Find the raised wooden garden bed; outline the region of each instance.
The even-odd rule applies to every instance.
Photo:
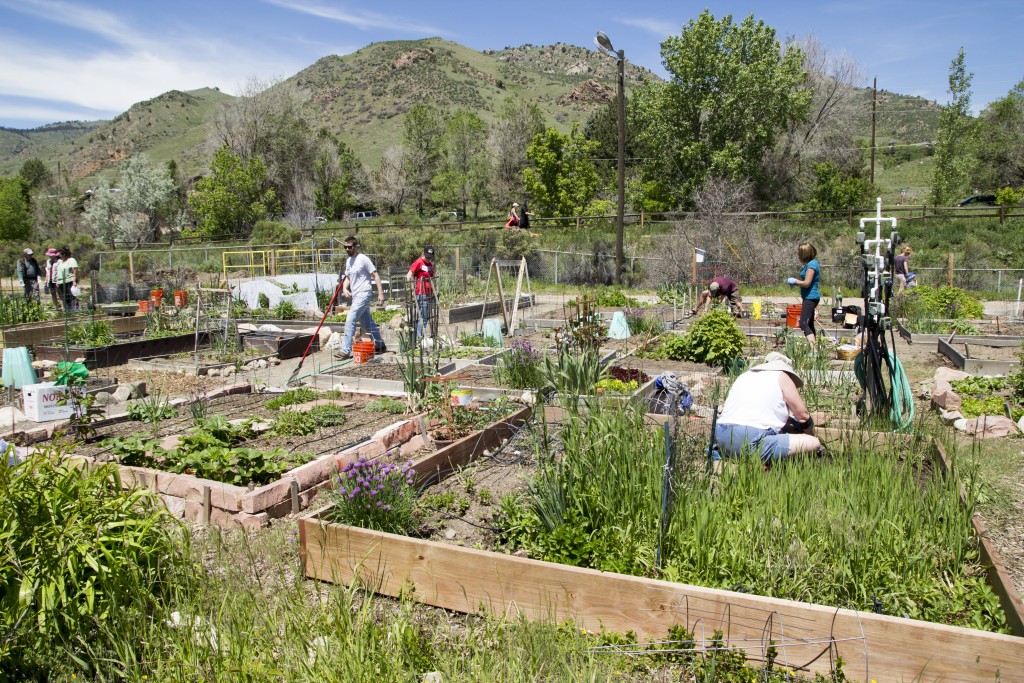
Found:
[[[484,609],[494,614],[555,621],[572,620],[576,626],[595,631],[634,632],[641,638],[664,638],[673,625],[683,625],[707,643],[715,630],[724,633],[724,646],[745,648],[748,657],[764,659],[769,642],[781,651],[779,662],[800,672],[829,674],[836,656],[843,656],[845,674],[852,680],[866,681],[933,680],[971,682],[1019,679],[1024,658],[1024,638],[837,608],[596,571],[322,522],[316,514],[299,520],[300,550],[304,570],[308,578],[347,584],[354,582],[388,596],[413,593],[425,604],[472,614]]]
[[[124,364],[134,358],[173,354],[194,350],[196,344],[202,345],[207,342],[209,333],[205,332],[192,333],[147,339],[131,340],[108,345],[92,347],[75,345],[66,346],[60,345],[36,345],[35,350],[36,358],[42,360],[64,361],[82,358],[89,369],[93,369]]]
[[[65,333],[65,320],[57,320],[22,324],[0,329],[0,348],[10,348],[22,346],[34,346],[63,337]],[[99,318],[86,317],[67,320],[68,326],[93,322],[97,320],[101,320],[109,325],[114,334],[123,334],[139,332],[146,330],[146,317],[108,317],[104,316]]]
[[[953,335],[947,338],[939,338],[937,342],[938,346],[938,352],[946,357],[959,369],[974,375],[1006,375],[1021,364],[1016,360],[1002,360],[972,357],[971,347],[1006,348],[1019,348],[1021,344],[1021,337],[1004,337],[957,335]],[[958,347],[963,347],[963,351]]]

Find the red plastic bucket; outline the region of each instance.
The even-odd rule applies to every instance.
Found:
[[[799,328],[799,320],[802,308],[802,305],[788,305],[786,309],[786,323],[789,328]]]
[[[184,307],[188,305],[188,292],[185,290],[179,290],[174,292],[174,305],[179,308]]]
[[[150,309],[150,300],[141,300],[138,302],[139,308],[139,313],[148,313]]]

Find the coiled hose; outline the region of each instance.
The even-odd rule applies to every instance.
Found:
[[[903,366],[895,354],[890,351],[886,351],[887,355],[891,391],[889,417],[894,429],[898,431],[906,429],[912,424],[914,416],[914,403],[911,387]],[[865,366],[865,351],[863,350],[854,358],[854,369],[856,377],[862,389],[866,387],[867,373]]]

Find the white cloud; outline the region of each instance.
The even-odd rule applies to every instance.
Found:
[[[59,103],[35,104],[24,104],[0,101],[0,120],[7,121],[20,121],[33,122],[40,121],[51,122],[85,120],[94,120],[102,118],[111,118],[120,112],[109,112],[92,110]]]
[[[651,18],[631,18],[627,19],[618,19],[618,23],[647,31],[661,38],[681,32],[682,28],[682,24],[674,21]]]
[[[266,0],[267,3],[286,9],[346,24],[363,30],[367,29],[378,28],[417,34],[425,34],[438,36],[449,35],[448,33],[431,25],[407,21],[393,17],[364,11],[356,12],[350,12],[343,9],[319,4],[303,2],[296,0]]]

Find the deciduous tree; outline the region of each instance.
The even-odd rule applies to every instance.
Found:
[[[423,104],[416,104],[406,115],[404,126],[404,142],[406,150],[406,172],[417,206],[417,211],[420,216],[424,215],[425,204],[432,182],[441,162],[441,144],[446,124],[436,109]]]
[[[32,218],[30,210],[30,195],[28,182],[20,176],[10,177],[0,177],[0,240],[17,240],[26,238],[30,235],[32,226]]]
[[[977,185],[992,190],[1005,187],[1024,187],[1024,80],[1021,80],[1006,96],[992,103],[982,112],[979,120],[978,173]]]
[[[527,156],[533,165],[524,170],[525,187],[539,210],[548,215],[561,216],[575,216],[583,214],[594,198],[599,180],[592,158],[597,143],[586,139],[576,123],[568,135],[559,132],[553,128],[548,128],[543,134],[536,136],[528,149]]]
[[[280,213],[280,206],[274,189],[266,186],[266,167],[257,156],[244,161],[225,147],[217,151],[211,166],[211,173],[197,181],[193,192],[189,198],[189,205],[198,222],[196,233],[205,237],[242,236],[249,233],[257,221]]]
[[[974,172],[974,159],[977,130],[976,122],[970,114],[972,72],[967,71],[965,63],[965,50],[961,47],[950,65],[949,80],[950,103],[941,111],[937,143],[935,147],[935,167],[932,185],[932,202],[941,205],[952,205],[970,193],[972,179]]]
[[[544,123],[543,114],[535,103],[522,101],[517,99],[510,99],[505,101],[492,129],[491,142],[494,158],[493,195],[503,201],[521,196],[523,189],[523,171],[527,164],[526,152],[535,136],[544,132]]]
[[[469,204],[475,200],[479,202],[483,199],[487,186],[489,166],[485,145],[488,132],[486,123],[475,113],[460,110],[445,124],[445,132],[441,147],[442,157],[439,173],[432,182],[434,201],[444,206],[458,206],[465,215]]]
[[[781,46],[772,27],[749,16],[737,25],[729,15],[718,21],[706,10],[685,25],[680,35],[667,38],[661,45],[663,63],[671,77],[667,84],[650,83],[635,90],[632,119],[639,128],[636,135],[649,157],[644,169],[646,179],[655,181],[657,194],[681,204],[710,176],[737,180],[759,178],[765,153],[774,147],[780,133],[807,114],[811,93],[801,88],[805,77],[802,66],[803,54],[796,45]]]
[[[116,241],[123,242],[136,246],[147,240],[156,240],[159,236],[163,209],[175,194],[176,186],[167,167],[161,168],[150,165],[148,157],[143,153],[124,161],[118,192],[111,192],[107,181],[101,181],[100,186],[94,191],[85,211],[85,222],[101,240],[112,244]]]

